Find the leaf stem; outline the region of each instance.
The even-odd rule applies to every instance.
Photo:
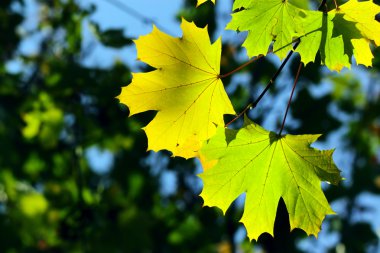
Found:
[[[285,114],[283,119],[281,128],[278,135],[281,136],[285,123],[290,106],[293,96],[297,83],[299,78],[303,63],[301,62],[300,62],[296,76],[294,81],[293,86],[289,100],[287,106]]]
[[[253,58],[247,62],[246,62],[240,66],[233,70],[225,74],[221,75],[219,75],[219,79],[220,77],[221,79],[229,76],[242,69],[250,64],[263,57],[265,55],[260,55],[258,56]]]
[[[322,12],[327,13],[327,9],[326,2],[328,0],[322,0],[322,1],[318,8],[319,11],[324,11]]]
[[[254,101],[249,103],[237,116],[225,125],[226,128],[228,126],[242,116],[245,112],[256,107],[257,105],[269,89],[274,83],[280,73],[291,57],[294,52],[294,51],[298,46],[300,42],[300,40],[297,40],[294,45],[293,48],[293,50],[289,52],[289,53],[279,68],[273,76],[269,81],[265,88],[261,93],[258,98]]]
[[[336,0],[333,0],[337,11],[338,9],[339,11],[339,5],[338,5]]]

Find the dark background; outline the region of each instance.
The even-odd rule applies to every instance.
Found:
[[[200,181],[196,176],[200,171],[197,161],[178,158],[167,158],[171,155],[165,151],[155,154],[146,152],[147,142],[144,132],[140,128],[148,123],[155,114],[150,112],[128,118],[128,107],[119,104],[116,98],[122,87],[131,81],[130,66],[118,60],[110,67],[86,67],[83,63],[92,49],[83,44],[83,21],[91,18],[97,6],[88,5],[84,6],[73,0],[56,0],[36,1],[39,12],[38,27],[33,31],[21,32],[20,27],[26,18],[23,0],[0,0],[0,252],[182,252],[380,252],[379,236],[380,230],[379,212],[380,202],[380,84],[379,80],[380,50],[375,48],[374,68],[366,69],[358,67],[340,74],[333,73],[316,64],[309,64],[302,72],[285,131],[292,134],[323,133],[319,146],[327,148],[336,148],[336,160],[346,180],[339,187],[323,185],[327,197],[338,215],[328,217],[324,222],[319,239],[307,238],[303,231],[297,230],[290,233],[285,206],[280,202],[275,227],[275,239],[264,233],[257,242],[250,243],[246,238],[244,228],[238,221],[242,214],[241,201],[230,207],[225,217],[217,208],[202,208],[202,200],[198,195],[201,189]],[[232,81],[228,78],[224,81],[236,110],[241,110],[250,98],[259,93],[277,69],[279,60],[269,57],[256,62],[239,73],[242,78]],[[275,86],[250,116],[259,124],[279,129],[299,60],[295,55]],[[215,10],[210,2],[195,9],[195,1],[185,1],[178,17],[182,16],[202,27],[207,24],[211,34],[216,30]],[[123,29],[102,30],[98,24],[93,23],[94,31],[100,43],[109,48],[131,47],[131,39],[124,36]],[[239,42],[224,44],[221,73],[226,73],[243,63],[237,55],[244,55]],[[20,44],[29,37],[40,33],[38,54],[25,54],[20,51]],[[98,171],[96,164],[101,162],[101,157],[87,155],[91,149],[109,154],[113,159],[106,171]],[[16,58],[21,71],[10,71],[8,63]],[[142,22],[150,22],[150,17],[134,17]]]

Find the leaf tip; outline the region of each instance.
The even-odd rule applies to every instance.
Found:
[[[208,1],[209,0],[198,0],[196,6],[197,7]],[[211,0],[211,1],[215,6],[215,0]]]

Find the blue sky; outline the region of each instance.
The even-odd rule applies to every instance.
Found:
[[[113,4],[112,5],[112,0],[87,0],[80,3],[85,6],[91,4],[95,4],[97,9],[90,19],[99,24],[102,30],[113,28],[122,28],[127,37],[135,38],[148,33],[152,30],[152,23],[145,23],[141,20],[127,13]],[[175,16],[179,9],[182,5],[182,1],[164,0],[157,1],[147,0],[132,0],[124,1],[120,0],[116,2],[124,3],[125,5],[146,17],[155,20],[161,24],[173,35],[180,35],[179,23],[176,21]],[[85,65],[93,65],[106,67],[110,65],[116,60],[121,60],[131,66],[135,66],[136,51],[134,46],[130,46],[120,50],[103,47],[98,42],[93,52],[85,61]],[[84,44],[95,41],[89,29],[88,23],[84,25],[85,40]]]

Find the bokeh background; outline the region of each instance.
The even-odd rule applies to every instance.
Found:
[[[290,231],[286,209],[280,201],[275,226],[275,239],[264,233],[257,242],[249,242],[244,228],[238,221],[242,215],[244,196],[235,201],[224,217],[218,208],[202,207],[202,199],[198,196],[203,186],[197,175],[202,170],[198,161],[171,157],[169,152],[146,152],[147,140],[141,128],[153,118],[154,111],[128,118],[128,109],[115,98],[131,80],[131,72],[149,71],[150,67],[135,61],[136,53],[132,40],[151,31],[153,22],[162,30],[174,36],[182,35],[179,26],[182,16],[202,27],[206,25],[213,39],[223,35],[223,51],[221,73],[226,73],[248,60],[244,50],[240,46],[246,34],[223,30],[229,20],[232,7],[232,0],[218,0],[215,8],[210,2],[196,9],[194,0],[0,0],[0,252],[8,253],[29,252],[142,252],[217,252],[221,253],[238,252],[380,252],[380,49],[375,49],[374,68],[367,69],[357,66],[338,74],[319,66],[319,60],[303,69],[285,129],[286,133],[298,134],[317,133],[325,134],[315,146],[324,149],[336,148],[334,159],[346,180],[338,187],[321,184],[328,199],[337,215],[327,217],[318,238],[309,237],[301,230]],[[237,111],[242,110],[249,100],[261,92],[280,64],[278,58],[269,55],[223,81]],[[269,130],[278,131],[299,61],[298,56],[294,56],[277,81],[275,86],[259,105],[248,115]],[[315,8],[320,1],[292,0],[295,4]]]

